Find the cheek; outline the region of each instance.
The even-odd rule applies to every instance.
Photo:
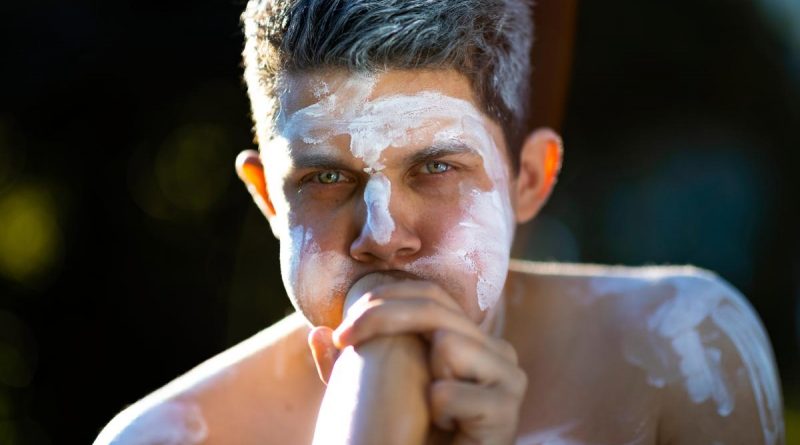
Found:
[[[481,313],[493,307],[500,298],[507,274],[512,237],[513,219],[506,193],[496,189],[487,192],[478,190],[465,192],[464,205],[450,216],[436,219],[440,223],[427,235],[436,241],[434,254],[418,259],[408,266],[408,271],[424,278],[436,281],[445,287],[476,320],[482,317]]]
[[[485,311],[495,305],[500,298],[507,274],[513,232],[513,217],[510,210],[511,206],[507,198],[508,194],[497,190],[489,192],[474,192],[471,206],[467,213],[467,218],[459,224],[457,234],[462,240],[463,249],[471,260],[477,278],[476,289],[477,302],[481,310]]]
[[[314,325],[336,326],[340,320],[343,300],[352,274],[352,266],[347,257],[335,250],[325,251],[321,250],[311,229],[300,226],[294,226],[289,230],[290,235],[286,241],[280,241],[281,269],[284,286],[294,306]]]

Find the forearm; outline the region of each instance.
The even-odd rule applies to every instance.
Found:
[[[430,379],[426,356],[426,347],[417,335],[401,335],[375,338],[356,347],[349,347],[343,350],[334,367],[319,414],[313,443],[338,444],[421,444],[426,443],[430,427],[427,390]]]

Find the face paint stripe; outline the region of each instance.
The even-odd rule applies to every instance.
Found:
[[[364,199],[367,209],[367,218],[365,228],[377,243],[383,245],[388,244],[395,229],[395,224],[392,218],[389,210],[389,206],[391,194],[391,183],[385,175],[379,173],[372,176],[365,187],[364,195]]]

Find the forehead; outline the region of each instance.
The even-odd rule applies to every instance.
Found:
[[[434,135],[438,138],[444,136],[477,143],[474,147],[485,155],[489,153],[508,161],[502,128],[484,113],[480,111],[468,79],[454,70],[390,70],[382,73],[366,75],[337,70],[286,75],[282,80],[280,100],[281,109],[276,128],[277,132],[293,147],[315,145],[320,142],[332,143],[336,140],[350,140],[351,151],[358,156],[391,146],[411,148],[408,137],[413,133],[419,145]],[[451,133],[434,130],[446,122],[460,122],[456,127],[450,127]],[[454,128],[462,129],[451,135]],[[370,165],[369,159],[363,158]]]
[[[469,102],[477,109],[479,108],[468,79],[454,70],[391,70],[370,76],[355,74],[341,70],[326,70],[317,72],[301,73],[287,73],[281,80],[282,85],[280,99],[281,111],[285,116],[289,116],[302,109],[335,95],[337,99],[346,102],[350,100],[360,100],[373,101],[382,97],[401,95],[414,95],[426,91],[430,91]],[[371,82],[371,87],[365,97],[358,97],[360,92],[357,88],[353,88],[354,84]]]

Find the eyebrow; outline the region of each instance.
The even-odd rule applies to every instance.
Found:
[[[292,155],[292,164],[297,169],[319,169],[342,170],[351,169],[353,165],[349,165],[340,158],[339,156],[327,153],[311,152],[304,152],[297,155]]]
[[[412,154],[406,158],[406,164],[414,165],[437,159],[443,157],[451,155],[464,155],[481,156],[479,152],[474,148],[461,142],[450,142],[443,144],[436,144],[425,148],[417,152]]]
[[[406,165],[414,165],[430,161],[439,158],[452,155],[468,155],[481,157],[480,153],[474,148],[462,142],[447,142],[449,143],[431,145],[408,156],[404,160]],[[353,166],[344,161],[341,157],[335,154],[315,152],[311,151],[304,151],[297,154],[292,154],[292,163],[295,169],[319,169],[342,170],[352,169]]]

